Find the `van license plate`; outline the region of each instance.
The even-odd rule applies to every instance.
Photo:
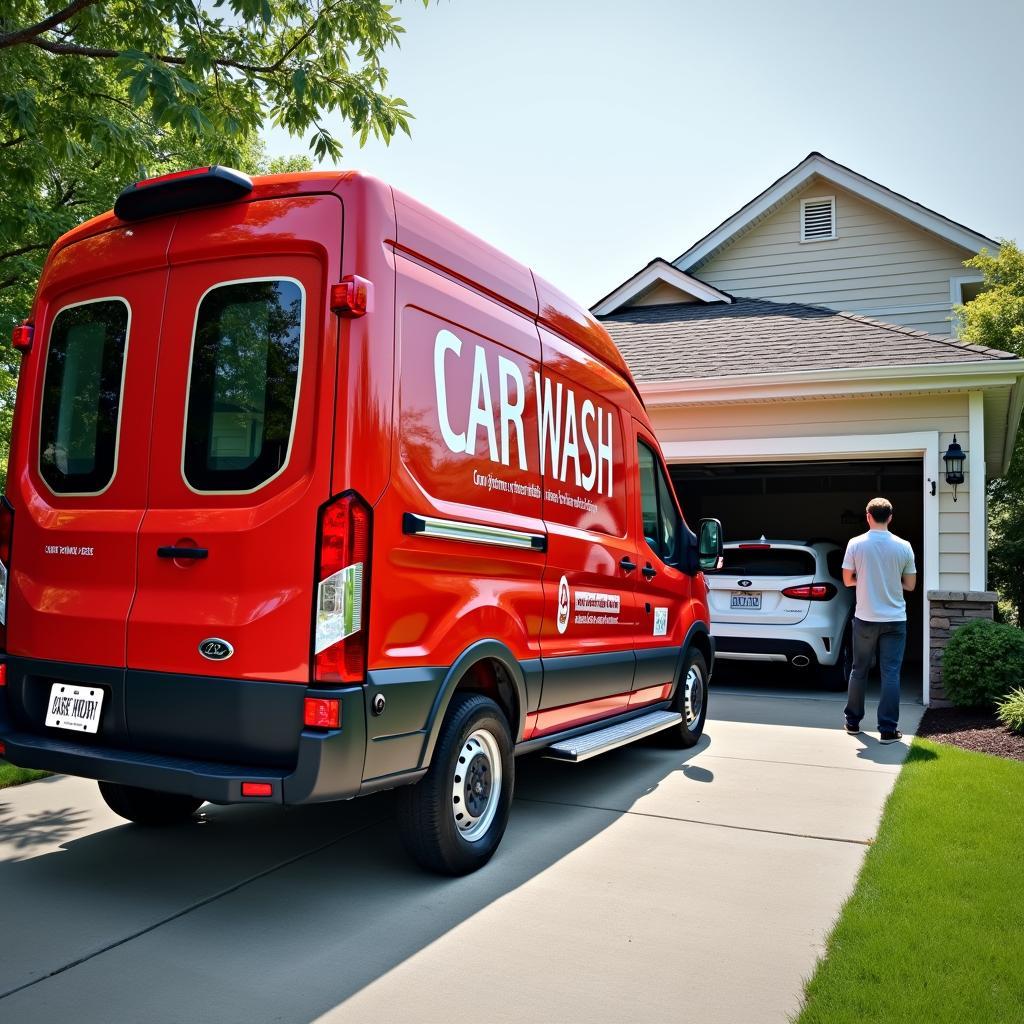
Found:
[[[730,596],[730,609],[737,609],[760,610],[762,606],[762,594],[759,592],[732,592]]]
[[[97,734],[104,694],[101,688],[67,683],[54,683],[51,687],[45,726]]]

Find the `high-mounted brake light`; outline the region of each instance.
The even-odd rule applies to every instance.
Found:
[[[782,592],[783,596],[799,599],[820,601],[829,600],[837,594],[837,588],[829,583],[814,583],[807,585],[801,585],[785,588]]]
[[[120,193],[114,204],[114,214],[123,221],[130,221],[212,205],[230,202],[247,196],[253,189],[252,180],[240,171],[217,165],[212,165],[168,174],[140,181],[129,186]]]
[[[31,348],[34,334],[34,326],[27,321],[12,328],[12,345],[17,351],[26,352]]]
[[[373,287],[371,282],[357,275],[346,275],[341,282],[333,286],[331,290],[331,309],[339,315],[348,318],[358,318],[372,310]]]
[[[5,497],[1,497],[0,502],[0,651],[6,651],[7,607],[8,586],[13,530],[13,508]]]
[[[739,544],[738,547],[741,550],[771,550],[771,544],[765,543],[746,543],[744,544]]]
[[[365,676],[371,519],[370,509],[358,495],[350,492],[340,496],[325,507],[321,513],[318,576],[313,628],[314,679],[319,682],[360,682]]]

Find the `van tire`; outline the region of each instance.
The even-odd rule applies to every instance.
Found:
[[[696,648],[691,648],[684,659],[671,710],[681,713],[683,721],[659,734],[668,745],[677,748],[690,748],[696,745],[701,738],[706,720],[708,705],[708,685],[709,675],[706,661],[702,653]],[[691,715],[689,695],[694,686],[699,686],[699,709],[695,717]]]
[[[492,857],[506,829],[514,784],[514,758],[509,725],[496,702],[477,693],[456,693],[447,710],[427,774],[416,784],[399,789],[397,813],[400,836],[407,851],[420,866],[440,874],[452,876],[465,875],[482,867]],[[477,797],[478,817],[467,816],[461,829],[455,818],[459,804],[469,808],[472,797]],[[475,795],[464,792],[471,779],[465,771],[470,765],[480,789]],[[478,795],[486,791],[488,795],[481,804]],[[470,839],[465,838],[479,826],[479,832]]]
[[[182,823],[190,819],[205,801],[185,795],[167,793],[115,783],[100,781],[98,785],[101,795],[109,808],[117,814],[135,823],[150,826],[158,826]]]

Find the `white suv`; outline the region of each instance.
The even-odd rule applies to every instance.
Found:
[[[853,590],[844,586],[842,576],[843,548],[834,542],[819,540],[800,542],[762,539],[725,544],[723,569],[706,574],[712,630],[718,659],[788,663],[797,668],[814,668],[825,685],[836,690],[846,688],[852,664],[852,620],[855,601]]]

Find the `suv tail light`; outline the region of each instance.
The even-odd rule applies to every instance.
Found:
[[[832,583],[814,583],[812,584],[795,586],[786,588],[782,591],[783,596],[799,599],[821,601],[829,600],[837,594],[837,589]]]
[[[368,617],[371,510],[358,495],[350,492],[342,495],[327,505],[321,512],[319,535],[319,558],[313,629],[314,680],[318,682],[359,682],[365,677]]]
[[[6,651],[7,605],[7,598],[13,529],[13,510],[7,499],[3,496],[0,500],[0,651]]]

